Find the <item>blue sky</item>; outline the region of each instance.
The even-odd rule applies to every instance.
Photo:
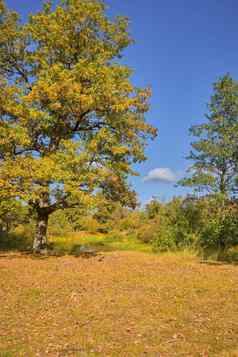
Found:
[[[124,62],[134,69],[133,83],[138,86],[151,86],[153,91],[151,102],[151,108],[147,116],[148,121],[157,127],[159,131],[159,136],[155,141],[150,143],[146,151],[148,160],[136,168],[141,176],[131,179],[132,184],[139,194],[141,200],[144,204],[154,195],[166,200],[175,195],[183,194],[189,190],[175,188],[172,182],[174,176],[182,176],[189,165],[185,158],[189,151],[191,139],[188,134],[189,126],[203,121],[207,103],[212,92],[212,83],[221,76],[228,72],[236,79],[238,79],[238,48],[237,44],[238,24],[237,18],[238,10],[238,4],[237,0],[138,0],[105,0],[109,7],[108,12],[110,16],[119,15],[127,15],[131,20],[130,29],[132,36],[135,40],[135,44],[125,51]],[[40,8],[42,2],[35,0],[6,0],[7,5],[21,12],[24,16],[29,12],[33,12]],[[169,177],[168,183],[148,179],[148,173],[154,169],[149,178],[159,177],[164,178]]]

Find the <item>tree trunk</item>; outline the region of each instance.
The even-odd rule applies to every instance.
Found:
[[[39,214],[38,212],[38,216],[37,218],[35,235],[33,245],[33,251],[36,253],[41,253],[46,250],[47,250],[47,237],[48,219],[49,215],[47,214]]]

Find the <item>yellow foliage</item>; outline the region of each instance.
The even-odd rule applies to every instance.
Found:
[[[156,136],[156,130],[145,121],[144,114],[148,109],[148,100],[151,94],[149,89],[136,89],[130,81],[131,71],[128,67],[116,63],[121,51],[130,44],[131,40],[127,30],[128,22],[127,18],[119,17],[112,21],[106,16],[104,3],[96,0],[71,0],[58,5],[54,10],[48,2],[40,12],[32,16],[26,24],[21,24],[16,14],[7,10],[0,1],[0,11],[4,13],[3,20],[0,25],[0,69],[2,76],[0,80],[0,197],[9,195],[17,197],[26,202],[37,212],[43,209],[50,213],[59,208],[65,208],[76,205],[93,205],[98,199],[98,192],[114,199],[124,199],[124,204],[129,203],[130,189],[127,184],[127,176],[132,173],[131,162],[144,160],[144,147],[147,139]]]

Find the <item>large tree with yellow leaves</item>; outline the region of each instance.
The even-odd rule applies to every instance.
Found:
[[[144,115],[148,109],[149,90],[136,88],[130,82],[131,70],[119,62],[122,51],[132,42],[128,32],[128,19],[121,16],[112,21],[106,16],[104,3],[99,0],[63,0],[55,7],[48,1],[40,12],[30,17],[27,23],[21,23],[18,14],[7,9],[4,2],[0,0],[0,189],[1,199],[17,199],[26,202],[35,213],[37,221],[33,249],[38,252],[47,246],[46,235],[49,215],[57,209],[88,204],[104,197],[129,203],[133,196],[127,183],[128,175],[133,174],[131,167],[133,163],[145,160],[144,149],[147,139],[156,135],[156,130],[145,121]]]

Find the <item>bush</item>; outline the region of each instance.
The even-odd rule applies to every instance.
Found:
[[[224,218],[216,217],[211,219],[201,233],[200,238],[200,246],[204,251],[205,253],[216,250],[222,255],[232,247],[236,246],[238,243],[238,217],[228,214]]]
[[[180,250],[193,246],[197,239],[197,235],[189,231],[189,226],[182,221],[172,225],[169,219],[164,218],[161,222],[158,228],[157,234],[155,236],[153,240],[153,250],[160,252]]]
[[[138,227],[137,233],[136,235],[138,239],[144,243],[152,243],[156,238],[158,234],[159,226],[158,222],[148,222],[144,224],[139,228]]]
[[[161,251],[159,252],[179,250],[193,246],[197,239],[197,232],[192,229],[192,225],[190,223],[189,216],[183,205],[183,200],[178,198],[177,198],[165,204],[158,203],[154,200],[151,204],[146,206],[147,218],[148,216],[146,223],[142,225],[138,231],[137,235],[139,239],[146,243],[152,243],[154,251]],[[148,219],[153,216],[155,219]]]
[[[153,250],[157,252],[161,252],[172,251],[176,250],[177,247],[176,242],[176,233],[172,227],[166,224],[162,225],[160,225],[160,228],[157,233],[154,239],[153,240]]]

